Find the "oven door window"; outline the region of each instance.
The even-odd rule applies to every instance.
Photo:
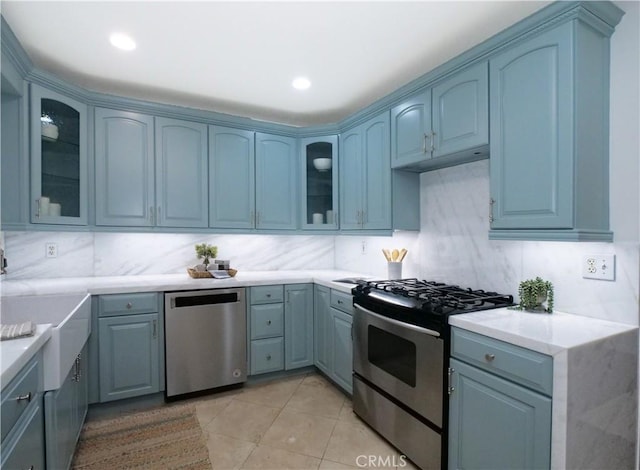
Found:
[[[414,343],[408,340],[371,325],[368,325],[368,361],[379,368],[403,382],[412,387],[416,387],[416,347]]]

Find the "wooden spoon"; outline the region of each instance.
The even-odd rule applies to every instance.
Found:
[[[389,262],[391,261],[391,254],[389,250],[384,248],[382,249],[383,255],[384,255],[386,260]]]
[[[403,249],[400,250],[399,258],[398,261],[401,262],[403,261],[407,253],[407,250],[403,248]]]
[[[399,255],[399,251],[397,249],[393,249],[392,254],[392,261],[395,262],[398,260]]]

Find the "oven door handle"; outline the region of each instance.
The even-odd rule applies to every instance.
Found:
[[[402,322],[376,313],[359,305],[354,303],[355,308],[382,321],[405,328],[421,333],[425,333],[431,336],[440,337],[440,333],[435,331],[408,323]]]

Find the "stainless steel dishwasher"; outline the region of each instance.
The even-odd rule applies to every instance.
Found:
[[[166,398],[238,383],[246,381],[247,369],[245,289],[241,288],[171,292],[165,294]]]

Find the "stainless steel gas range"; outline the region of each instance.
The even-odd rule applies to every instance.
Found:
[[[413,279],[388,281],[361,281],[353,290],[355,312],[353,322],[353,388],[353,411],[422,469],[445,469],[447,465],[448,394],[449,390],[448,378],[450,329],[447,316],[457,314],[513,305],[512,296]]]

